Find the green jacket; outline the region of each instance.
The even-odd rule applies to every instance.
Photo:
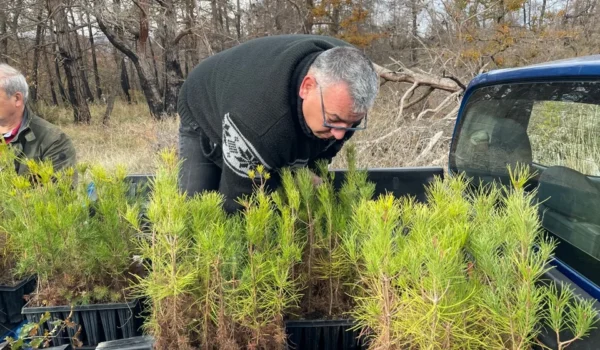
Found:
[[[16,137],[9,143],[16,152],[18,157],[40,161],[48,159],[52,161],[55,171],[70,167],[74,167],[76,163],[76,152],[72,142],[65,133],[61,131],[58,127],[39,117],[26,108],[24,114],[24,118]],[[24,162],[17,162],[15,165],[17,173],[21,175],[27,174],[29,170],[27,166]]]

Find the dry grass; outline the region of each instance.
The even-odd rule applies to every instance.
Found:
[[[91,125],[75,125],[72,121],[72,110],[64,108],[43,106],[39,107],[39,112],[41,116],[60,126],[71,138],[75,145],[79,162],[96,162],[112,170],[118,165],[124,165],[131,174],[154,173],[157,152],[166,147],[176,147],[178,138],[178,119],[157,122],[150,115],[146,104],[142,103],[129,105],[122,101],[116,101],[112,112],[110,125],[106,126],[102,124],[102,119],[106,106],[97,104],[91,106],[92,121]]]
[[[166,147],[177,147],[178,137],[178,119],[159,122],[151,118],[145,102],[129,105],[124,101],[116,100],[109,126],[102,125],[102,117],[106,107],[100,104],[91,105],[92,121],[91,125],[73,125],[72,111],[66,108],[41,105],[37,107],[40,116],[60,126],[72,139],[76,147],[79,162],[97,162],[110,169],[120,164],[125,165],[131,174],[153,173],[155,169],[155,159],[158,151]],[[454,124],[454,119],[442,119],[450,110],[443,110],[433,116],[430,112],[417,121],[416,116],[423,110],[435,107],[447,94],[432,95],[431,100],[414,107],[398,117],[399,104],[403,91],[396,90],[401,86],[392,84],[383,87],[375,107],[369,116],[368,129],[364,131],[358,131],[351,140],[358,145],[357,166],[370,168],[389,167],[446,166],[449,147],[449,142]],[[332,168],[342,168],[347,167],[342,153],[333,160]],[[386,135],[390,135],[381,141],[374,141]],[[455,102],[449,109],[455,107]]]

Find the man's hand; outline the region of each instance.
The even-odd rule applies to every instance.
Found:
[[[313,186],[315,187],[319,187],[323,182],[322,178],[315,174],[311,171]]]

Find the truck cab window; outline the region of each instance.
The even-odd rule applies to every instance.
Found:
[[[496,181],[506,185],[510,184],[507,166],[513,166],[517,163],[529,165],[537,174],[532,181],[532,188],[537,188],[542,223],[545,229],[574,249],[566,250],[557,249],[557,254],[570,254],[565,259],[579,259],[585,255],[587,261],[600,262],[600,216],[597,211],[600,206],[600,83],[583,81],[579,82],[526,83],[502,84],[478,88],[469,96],[455,133],[450,156],[450,167],[452,171],[462,172],[484,182]],[[587,277],[600,284],[597,274],[590,273]]]

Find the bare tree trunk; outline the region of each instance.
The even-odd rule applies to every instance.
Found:
[[[12,24],[11,29],[14,37],[14,41],[19,52],[19,56],[20,60],[27,60],[27,55],[24,49],[24,45],[20,42],[19,33],[19,19],[22,11],[24,7],[23,4],[23,0],[18,0],[13,13]],[[23,74],[27,75],[28,73],[24,71]],[[26,67],[26,65],[23,66]]]
[[[37,102],[38,95],[39,79],[38,73],[40,53],[41,48],[41,44],[43,32],[43,25],[42,21],[43,7],[39,8],[36,18],[38,22],[36,29],[35,43],[33,60],[32,73],[32,80],[30,86],[30,97],[33,104]]]
[[[194,67],[195,63],[199,61],[198,50],[198,40],[188,40],[189,46],[187,50],[186,65],[186,71],[185,75],[187,76],[192,67]],[[188,19],[187,26],[188,30],[192,31],[196,24],[196,20],[195,9],[196,7],[195,0],[190,0],[186,2]]]
[[[131,76],[135,74],[133,73],[136,72],[137,74],[137,69],[133,62],[129,59],[125,61],[128,74],[130,78],[130,91],[142,90],[140,80],[138,76],[138,79],[131,79]],[[152,83],[158,86],[158,84],[155,80],[153,75],[152,77],[152,75],[148,77],[151,78]],[[140,101],[137,101],[136,96],[132,95],[132,102],[136,103]],[[148,58],[143,58],[146,59]]]
[[[45,36],[42,36],[42,46],[44,46],[43,53],[45,64],[46,69],[48,76],[49,83],[52,100],[54,105],[58,107],[59,103],[55,91],[54,83],[54,79],[49,61],[45,48]]]
[[[282,0],[275,0],[276,2],[276,7],[275,22],[275,26],[277,33],[277,34],[281,33],[283,27],[282,24]]]
[[[132,99],[130,93],[130,86],[129,79],[126,66],[125,57],[121,57],[123,58],[119,61],[118,67],[120,68],[120,79],[121,87],[124,92],[125,93],[128,104],[132,104]]]
[[[0,11],[0,62],[8,62],[8,46],[7,25],[8,20],[6,11]]]
[[[132,100],[130,92],[130,87],[129,80],[125,58],[126,57],[117,47],[113,45],[113,57],[115,61],[117,67],[117,71],[119,75],[119,79],[121,88],[126,98],[128,104],[131,105],[132,104]],[[121,5],[120,0],[113,0],[113,13],[120,13],[121,9]],[[123,33],[122,28],[117,26],[115,29],[115,33],[118,37],[122,37]],[[116,91],[112,90],[111,92],[116,95]]]
[[[102,93],[100,77],[98,68],[96,51],[92,29],[89,11],[86,12],[88,25],[89,39],[90,44],[91,48],[92,60],[94,74],[96,89],[97,98],[102,100]]]
[[[90,102],[94,102],[94,96],[90,88],[88,79],[87,78],[87,59],[84,52],[81,47],[78,30],[74,30],[75,38],[76,59],[77,64],[76,66],[78,70],[81,78],[81,82],[84,88],[85,96]],[[68,10],[71,16],[71,19],[74,25],[76,23],[72,6]],[[86,36],[82,27],[82,38]]]
[[[498,10],[497,14],[496,23],[498,23],[499,24],[504,22],[504,19],[506,15],[506,5],[504,0],[500,0],[498,6]]]
[[[241,13],[240,0],[236,0],[237,9],[236,14],[236,29],[237,39],[240,40],[241,38]]]
[[[156,56],[153,47],[151,38],[149,38],[148,42],[152,59],[154,71],[154,77],[155,83],[156,85],[160,85],[159,75],[158,73],[158,69],[156,61]]]
[[[229,36],[231,32],[230,29],[230,20],[228,14],[227,7],[228,3],[227,5],[228,0],[223,0],[221,6],[221,13],[222,15],[225,19],[225,28],[224,28],[228,36]]]
[[[115,93],[111,91],[109,94],[107,105],[104,116],[102,121],[103,125],[108,126],[110,122],[110,116],[112,112],[114,106],[115,98]]]
[[[146,46],[144,42],[137,46],[136,52],[121,38],[112,30],[108,28],[100,16],[97,19],[100,30],[105,34],[109,41],[129,58],[135,67],[138,74],[140,85],[146,99],[150,112],[155,119],[163,119],[165,116],[164,105],[158,87],[154,81],[151,65],[142,48]],[[141,41],[142,36],[139,37]]]
[[[528,20],[527,18],[528,29],[530,29],[531,30],[535,25],[536,24],[531,22],[532,8],[532,0],[527,0],[528,6]]]
[[[335,36],[339,34],[340,28],[340,8],[341,7],[336,4],[332,4],[333,8],[332,13],[332,25],[331,23],[330,28],[331,34]]]
[[[63,83],[62,78],[60,71],[60,67],[57,59],[54,60],[55,64],[55,70],[57,77],[57,82],[61,96],[62,99],[64,103],[70,104],[71,106],[72,102],[68,97]]]
[[[57,37],[60,54],[63,60],[63,64],[67,78],[68,88],[71,101],[74,112],[74,119],[75,123],[89,123],[91,119],[89,108],[85,96],[85,92],[79,70],[77,69],[75,52],[70,36],[70,29],[68,24],[67,15],[61,0],[48,0],[48,6],[49,10],[54,16],[57,29]],[[70,4],[64,4],[67,6]]]
[[[222,32],[222,20],[220,16],[220,13],[217,0],[210,0],[211,8],[211,16],[212,26],[214,34],[218,37],[217,44],[218,50],[219,52],[223,50],[223,43],[221,39],[219,34],[223,33]]]
[[[50,19],[49,23],[50,27],[50,34],[51,40],[54,44],[52,46],[55,54],[54,63],[55,70],[59,92],[64,103],[72,104],[73,103],[67,96],[66,91],[63,84],[61,75],[59,62],[62,61],[59,51],[56,39],[54,33],[54,28],[53,21]]]
[[[411,0],[411,7],[412,27],[411,36],[412,36],[410,41],[411,51],[410,58],[411,56],[411,62],[413,65],[416,64],[417,60],[416,49],[417,51],[417,38],[418,34],[417,21],[418,14],[417,3],[418,0]]]
[[[165,45],[165,97],[164,95],[165,110],[168,115],[175,115],[177,112],[177,101],[178,93],[183,81],[183,76],[178,55],[178,43],[180,39],[176,34],[177,15],[172,1],[163,1],[165,12],[165,18],[163,30]]]
[[[314,1],[312,0],[307,0],[307,9],[306,14],[304,20],[304,30],[305,34],[311,34],[312,32],[312,28],[314,24],[314,19],[312,11],[313,11],[314,7]]]
[[[547,0],[542,0],[542,4],[540,12],[539,25],[540,29],[542,27],[545,13]]]

